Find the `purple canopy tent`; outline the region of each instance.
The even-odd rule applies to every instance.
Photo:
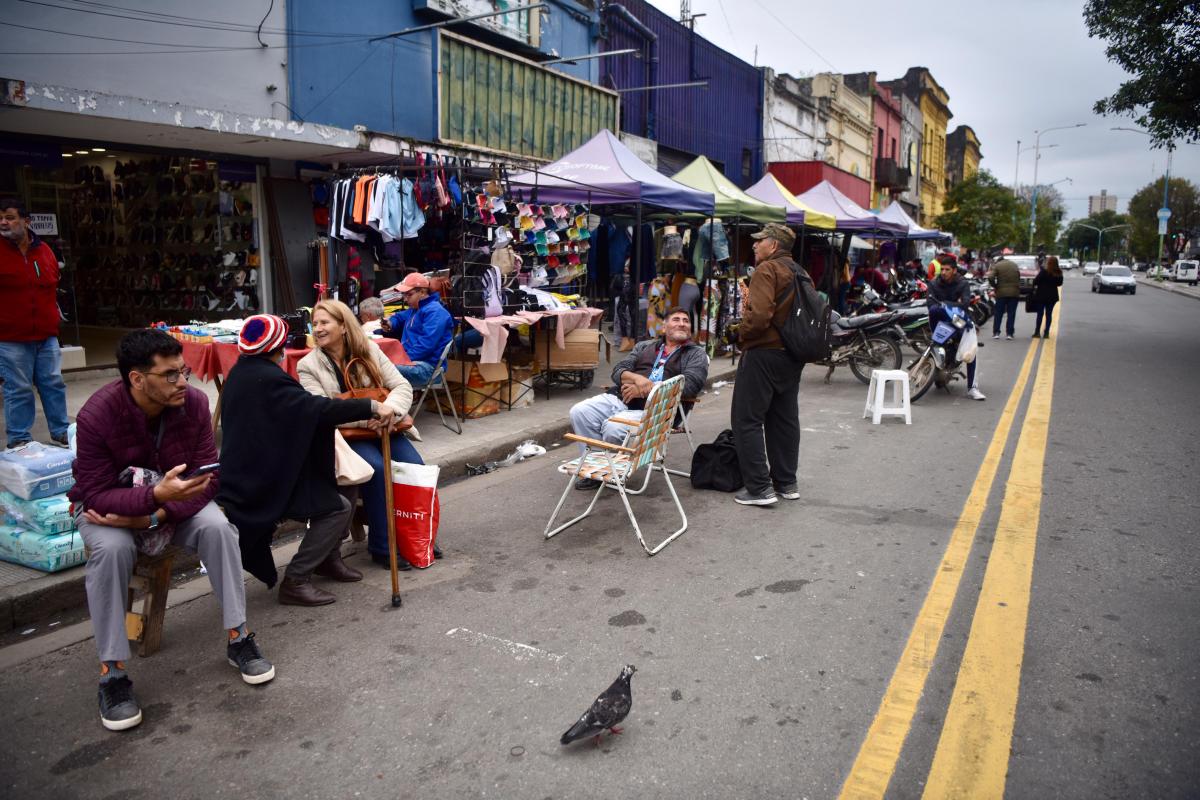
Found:
[[[797,199],[816,210],[834,216],[837,231],[866,232],[903,237],[907,232],[907,228],[899,223],[883,220],[877,215],[861,207],[842,193],[827,181],[823,181],[802,194],[798,195]]]
[[[937,230],[924,228],[918,225],[908,216],[899,203],[894,202],[878,214],[879,219],[886,222],[900,224],[907,228],[907,234],[901,237],[908,240],[930,240],[950,238],[950,235]]]
[[[583,145],[544,168],[511,176],[509,183],[512,189],[518,191],[530,191],[536,187],[539,202],[560,203],[621,204],[641,204],[682,212],[699,212],[712,215],[716,200],[711,193],[699,191],[683,185],[663,175],[642,161],[611,132],[605,128]]]

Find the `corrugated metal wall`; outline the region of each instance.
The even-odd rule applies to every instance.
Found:
[[[856,203],[865,208],[870,208],[870,185],[868,181],[825,163],[816,161],[804,162],[774,162],[768,166],[768,171],[772,174],[792,193],[798,195],[818,184],[823,180],[827,180],[836,188]]]
[[[618,96],[609,92],[443,31],[440,36],[439,113],[439,138],[444,142],[482,147],[535,158],[556,159],[584,143],[603,128],[617,129]]]
[[[762,115],[761,107],[762,77],[760,70],[711,43],[643,0],[619,0],[621,4],[657,36],[658,66],[653,81],[658,85],[709,79],[708,88],[687,88],[622,94],[621,119],[623,131],[655,139],[663,145],[696,154],[702,154],[721,164],[727,177],[743,189],[761,177]],[[620,55],[602,60],[601,85],[611,88],[629,88],[649,85],[651,79],[650,50],[643,36],[612,10],[601,13],[606,36],[601,45],[602,51],[642,48],[643,59]],[[649,111],[653,110],[653,131],[648,130]],[[742,166],[748,155],[749,169],[744,175]],[[715,24],[710,18],[696,24]]]

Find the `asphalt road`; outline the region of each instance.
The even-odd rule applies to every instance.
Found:
[[[46,654],[7,672],[2,685],[6,722],[0,741],[0,787],[8,797],[551,797],[828,798],[840,795],[896,676],[924,675],[907,724],[887,724],[897,751],[883,785],[889,797],[954,795],[957,784],[931,779],[935,757],[954,757],[948,717],[1004,701],[996,678],[969,697],[955,696],[975,654],[999,674],[1013,669],[1015,718],[979,727],[1005,753],[999,778],[962,796],[1059,797],[1189,797],[1200,791],[1196,606],[1197,430],[1199,307],[1194,300],[1147,290],[1132,296],[1091,296],[1083,279],[1068,278],[1055,356],[1038,346],[992,480],[979,484],[987,504],[965,505],[1030,348],[1031,317],[1020,315],[1017,342],[984,340],[979,374],[988,402],[966,401],[961,383],[916,403],[912,426],[861,420],[865,388],[841,369],[827,386],[814,369],[802,381],[801,500],[768,509],[738,507],[729,496],[681,487],[691,527],[654,559],[644,556],[615,497],[601,499],[601,515],[547,542],[540,534],[565,479],[554,470],[564,451],[450,486],[443,493],[442,535],[448,557],[426,572],[403,576],[404,607],[388,611],[388,573],[372,567],[364,584],[334,587],[339,603],[313,610],[280,607],[260,584],[248,584],[250,623],[279,672],[273,684],[248,688],[225,662],[215,603],[211,595],[169,611],[164,650],[130,666],[147,721],[130,733],[107,733],[96,718],[94,649],[89,642]],[[634,708],[622,735],[564,748],[556,740],[627,662],[636,665]],[[941,634],[919,644],[921,659],[901,658],[914,628],[927,631],[930,586],[945,573],[954,541],[969,545]],[[675,522],[658,476],[647,496],[632,500],[649,538]],[[706,398],[693,417],[701,440],[726,426],[730,386]],[[1005,591],[1005,626],[986,630],[988,581]],[[1024,593],[1015,556],[1024,545],[1034,554]],[[1004,525],[1032,507],[1038,524]],[[976,758],[986,743],[957,748],[959,757]],[[957,525],[965,511],[980,514],[979,527]],[[685,463],[685,443],[675,439],[672,462]],[[1049,428],[1025,421],[1047,411]]]

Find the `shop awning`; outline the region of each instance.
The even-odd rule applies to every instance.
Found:
[[[878,216],[855,203],[827,181],[823,181],[797,197],[805,204],[834,217],[836,231],[870,232],[902,236],[907,233],[907,229],[898,223],[881,220]]]
[[[746,190],[746,194],[755,199],[774,205],[781,205],[787,210],[787,223],[834,231],[836,224],[833,216],[816,210],[804,204],[794,195],[772,174],[766,173],[761,180]]]
[[[639,203],[669,210],[713,214],[716,201],[712,193],[685,186],[661,174],[643,162],[606,128],[577,149],[539,170],[521,173],[510,178],[510,186],[517,191],[537,189],[539,202],[608,204]]]
[[[770,204],[754,198],[741,190],[727,178],[704,156],[699,156],[683,169],[672,176],[674,181],[698,190],[711,193],[715,198],[715,215],[724,219],[739,218],[761,223],[789,221],[783,204]]]
[[[878,214],[880,220],[905,226],[908,232],[903,238],[911,240],[929,240],[947,238],[951,235],[937,230],[924,228],[916,224],[903,209],[899,203],[894,202]]]

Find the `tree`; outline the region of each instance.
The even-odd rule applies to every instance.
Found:
[[[1139,260],[1155,261],[1158,254],[1158,230],[1157,210],[1161,207],[1163,199],[1163,181],[1159,179],[1143,187],[1129,200],[1129,220],[1134,225],[1130,249]],[[1184,234],[1184,239],[1195,237],[1200,231],[1200,188],[1183,178],[1172,178],[1169,185],[1168,206],[1173,212],[1168,224],[1168,234],[1164,240],[1164,254],[1173,261],[1179,257],[1177,234]]]
[[[1120,85],[1114,94],[1095,103],[1095,113],[1129,115],[1152,135],[1156,147],[1168,146],[1177,138],[1191,143],[1200,139],[1200,41],[1200,5],[1193,0],[1166,0],[1160,3],[1141,0],[1088,0],[1084,9],[1084,17],[1090,37],[1107,41],[1106,56],[1134,77]]]
[[[937,229],[955,234],[962,245],[971,249],[983,249],[998,245],[1016,246],[1024,240],[1021,235],[1023,229],[1027,235],[1028,209],[987,170],[982,170],[952,187],[946,196],[943,213],[934,220]],[[1020,228],[1020,220],[1025,220],[1025,229]]]
[[[1101,238],[1096,231],[1130,223],[1127,216],[1106,209],[1086,218],[1070,221],[1059,242],[1059,252],[1077,254],[1084,260],[1095,260],[1104,263],[1104,253],[1111,259],[1117,254],[1125,252],[1124,242],[1128,241],[1129,229],[1125,228],[1107,231],[1100,242],[1103,253],[1097,253],[1097,244]]]
[[[1034,235],[1034,245],[1043,244],[1050,245],[1057,239],[1059,228],[1066,211],[1065,201],[1060,191],[1055,186],[1039,185],[1037,189],[1037,219]],[[1019,196],[1024,205],[1019,217],[1025,238],[1020,240],[1019,250],[1028,249],[1029,216],[1033,198],[1033,186],[1027,185],[1019,188]]]

